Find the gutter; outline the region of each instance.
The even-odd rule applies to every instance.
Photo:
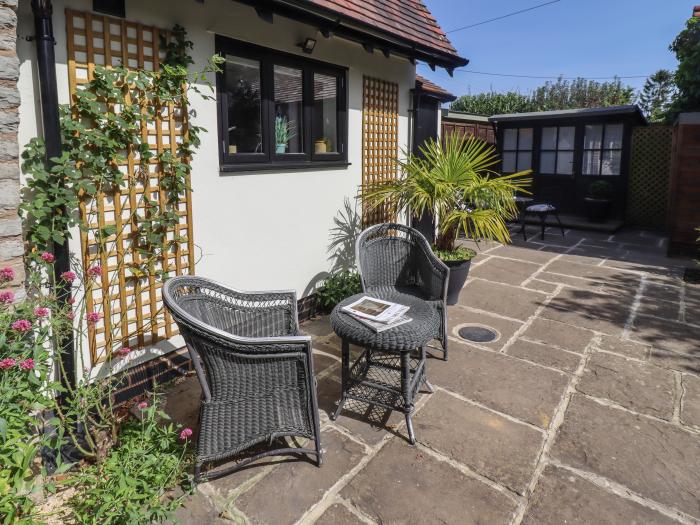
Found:
[[[34,20],[35,35],[31,38],[36,43],[37,66],[40,89],[42,126],[43,126],[47,167],[51,168],[51,159],[61,155],[61,137],[54,47],[55,43],[52,21],[52,0],[32,0],[31,4]],[[64,272],[70,270],[70,252],[67,238],[63,244],[53,243],[53,252],[55,257],[54,272],[58,301],[68,306],[71,295],[71,284],[59,277]],[[76,375],[73,333],[69,332],[59,343],[61,349],[58,358],[66,374],[61,374],[57,366],[57,375],[64,387],[74,388]],[[59,211],[65,214],[64,208]]]

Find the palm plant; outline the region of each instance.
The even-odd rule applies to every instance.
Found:
[[[362,198],[372,206],[391,204],[399,211],[409,210],[418,218],[427,212],[433,212],[439,226],[435,244],[438,251],[454,252],[457,238],[460,233],[476,240],[490,239],[505,243],[511,241],[506,221],[515,218],[518,212],[514,196],[517,192],[526,193],[531,181],[528,176],[532,170],[526,170],[510,175],[502,176],[492,169],[500,160],[494,147],[472,136],[466,139],[459,134],[449,134],[443,144],[430,138],[420,149],[421,155],[403,153],[406,160],[397,160],[402,173],[398,179],[375,184],[363,190]]]

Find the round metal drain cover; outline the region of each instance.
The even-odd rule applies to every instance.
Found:
[[[465,326],[460,328],[458,332],[459,336],[464,339],[469,341],[482,343],[495,341],[499,336],[498,332],[490,328],[482,326]]]

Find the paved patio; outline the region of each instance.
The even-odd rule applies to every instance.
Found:
[[[700,286],[682,283],[682,267],[690,262],[664,258],[665,240],[654,234],[630,231],[614,235],[569,231],[564,239],[553,229],[542,242],[533,226],[527,244],[517,235],[512,246],[482,245],[458,304],[449,311],[451,345],[449,362],[430,358],[427,373],[437,392],[419,397],[414,424],[419,445],[412,447],[406,442],[403,416],[355,404],[334,423],[328,417],[339,397],[339,343],[324,317],[304,324],[303,329],[314,336],[325,463],[320,469],[307,462],[283,460],[269,463],[200,486],[177,516],[181,523],[347,524],[374,523],[457,523],[510,524],[575,523],[700,523]],[[179,421],[195,425],[200,390],[194,377],[175,386],[168,395],[168,408]],[[500,337],[493,343],[469,344],[458,338],[457,329],[472,322],[497,329]]]

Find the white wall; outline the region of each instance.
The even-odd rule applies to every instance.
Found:
[[[296,44],[308,36],[318,40],[312,58],[348,67],[348,167],[344,168],[236,173],[222,173],[219,169],[216,103],[193,95],[192,106],[196,113],[195,123],[208,129],[194,158],[192,172],[194,240],[199,258],[195,272],[240,289],[295,289],[300,297],[309,293],[313,285],[330,267],[327,248],[334,216],[342,209],[345,197],[354,201],[361,180],[362,158],[362,78],[367,75],[399,83],[399,143],[402,148],[407,144],[410,91],[414,84],[415,68],[405,59],[384,57],[382,53],[369,54],[359,45],[335,38],[326,39],[312,27],[275,16],[273,25],[261,20],[253,8],[228,0],[208,0],[202,4],[192,1],[126,0],[126,19],[170,29],[176,22],[184,26],[193,45],[194,70],[214,54],[214,35],[218,34],[302,55]],[[18,54],[21,63],[19,88],[21,95],[19,141],[21,147],[39,133],[40,111],[34,44],[21,38],[34,32],[29,2],[19,2]],[[56,40],[57,73],[60,103],[69,103],[66,52],[65,7],[89,11],[93,3],[88,0],[55,0],[53,21]],[[80,250],[77,230],[70,246],[77,254]]]

